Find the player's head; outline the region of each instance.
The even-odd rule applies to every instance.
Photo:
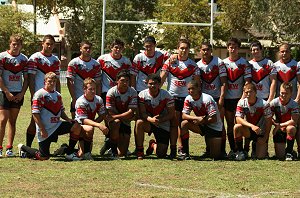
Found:
[[[120,57],[122,52],[124,49],[124,45],[125,45],[123,41],[119,39],[115,39],[111,44],[110,46],[112,54],[113,57],[118,58]]]
[[[201,86],[200,82],[193,79],[194,80],[192,80],[188,83],[188,87],[187,85],[189,96],[190,94],[193,98],[195,97],[199,97],[201,92]]]
[[[57,79],[57,75],[53,72],[50,72],[46,73],[46,74],[44,78],[45,89],[49,91],[53,91],[55,88]]]
[[[9,49],[10,47],[9,52],[13,55],[18,55],[20,52],[22,47],[23,41],[22,37],[19,35],[12,35],[10,36],[9,45]]]
[[[230,38],[227,42],[227,49],[229,53],[229,55],[233,55],[236,56],[238,55],[238,51],[241,46],[241,42],[236,38]]]
[[[116,78],[117,86],[119,90],[123,90],[123,91],[128,89],[130,80],[130,72],[128,70],[124,69],[120,71],[117,74]]]
[[[161,77],[157,74],[151,73],[153,74],[149,74],[146,79],[146,83],[148,87],[149,91],[151,95],[156,95],[158,92],[160,88],[161,81]]]
[[[51,54],[55,46],[55,40],[53,36],[49,34],[50,35],[46,35],[43,37],[42,44],[42,49],[43,47],[42,51],[43,53],[48,55]]]
[[[178,55],[183,58],[187,58],[189,53],[190,46],[191,46],[190,42],[186,39],[185,38],[181,38],[178,43],[177,46],[178,51]]]
[[[155,38],[153,36],[149,36],[145,38],[144,41],[143,47],[144,47],[146,55],[150,56],[154,55],[155,52],[156,42]]]
[[[284,102],[288,102],[292,96],[293,88],[293,87],[292,83],[288,82],[283,82],[280,86],[280,96],[279,94],[280,99]]]
[[[258,41],[253,41],[250,45],[250,47],[251,53],[254,59],[257,60],[262,58],[262,52],[263,48],[260,42]]]
[[[114,46],[118,45],[116,46],[120,47],[124,48],[125,43],[121,40],[120,39],[116,39],[111,43],[110,48],[116,47]]]
[[[256,94],[257,93],[257,89],[255,85],[251,82],[246,82],[243,88],[243,90],[247,96],[247,94],[251,94],[255,93]]]
[[[279,50],[279,57],[281,61],[281,62],[286,63],[290,61],[291,57],[291,48],[289,44],[287,43],[282,43],[281,45],[280,43]]]
[[[23,40],[22,36],[14,34],[15,35],[12,35],[10,36],[9,43],[16,42],[21,44],[22,45],[23,44]]]
[[[96,81],[90,77],[89,77],[85,79],[83,83],[83,89],[87,89],[88,85],[90,84],[96,87]]]
[[[161,77],[157,74],[151,73],[153,74],[149,74],[146,79],[147,80],[145,80],[148,85],[149,80],[154,81],[159,84],[161,83]]]
[[[95,96],[96,92],[96,81],[93,79],[89,77],[85,79],[83,83],[83,87],[84,93],[88,99],[92,99]]]
[[[80,49],[81,55],[85,57],[89,57],[91,52],[92,44],[92,43],[86,40],[85,40],[81,42],[80,45]]]
[[[200,51],[202,58],[208,58],[212,56],[212,45],[208,42],[202,42],[200,46]]]

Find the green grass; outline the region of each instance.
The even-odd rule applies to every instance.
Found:
[[[0,158],[0,169],[1,173],[0,180],[0,197],[124,197],[241,197],[300,197],[300,175],[298,169],[299,161],[286,162],[271,160],[249,160],[244,162],[199,160],[183,161],[172,161],[165,159],[156,159],[154,155],[141,161],[131,158],[114,161],[98,157],[99,149],[103,142],[104,136],[97,130],[94,137],[94,144],[93,153],[96,161],[65,162],[63,158],[52,158],[47,161],[39,161],[17,158]],[[15,151],[18,143],[25,143],[25,132],[30,119],[30,102],[28,92],[17,122],[17,132],[15,140]],[[191,134],[191,155],[200,156],[204,150],[204,143],[203,138],[195,134]],[[68,112],[70,100],[66,87],[62,89],[65,106]],[[68,136],[62,136],[57,144],[53,143],[51,150],[55,150],[62,143],[68,141]],[[275,153],[271,141],[269,145],[271,156]],[[134,149],[133,136],[129,150]],[[38,147],[35,139],[33,147]],[[5,139],[3,145],[7,145]]]

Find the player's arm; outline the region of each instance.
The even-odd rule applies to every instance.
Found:
[[[134,88],[135,90],[136,88],[136,75],[132,74],[130,74],[130,86]]]
[[[297,95],[295,100],[299,105],[300,103],[300,90],[298,87]],[[297,74],[297,79],[299,85],[300,83],[300,74]]]
[[[23,83],[22,88],[20,93],[15,96],[15,101],[19,101],[22,100],[22,99],[24,96],[28,87],[29,82],[28,81],[28,75],[29,74],[25,73],[23,75]]]
[[[69,118],[67,114],[66,114],[64,110],[62,110],[61,113],[61,118],[68,122],[72,122],[73,120]]]
[[[74,107],[76,100],[75,92],[74,81],[72,78],[71,78],[67,78],[67,84],[70,95],[72,99],[72,103]]]
[[[126,120],[131,120],[133,118],[135,110],[134,109],[130,109],[127,111],[123,113],[119,114],[115,114],[115,112],[113,110],[109,109],[108,112],[111,117],[115,120],[115,119]]]
[[[109,131],[109,129],[104,125],[98,122],[96,122],[90,119],[86,118],[84,119],[82,119],[82,123],[85,125],[87,125],[99,128],[105,136],[106,135],[107,135]]]
[[[160,88],[161,88],[166,80],[168,72],[167,74],[167,71],[163,70],[161,70],[160,75],[161,79],[161,83]]]
[[[221,77],[220,76],[221,83],[221,87],[220,92],[221,90],[219,101],[215,101],[218,102],[219,105],[222,106],[224,105],[224,100],[226,91],[228,88],[228,86],[227,77],[225,76]]]
[[[277,84],[276,79],[276,75],[271,75],[270,78],[271,82],[270,89],[269,97],[267,101],[269,103],[274,99],[276,91],[276,82]]]
[[[58,79],[57,77],[55,90],[60,93],[61,93],[61,85],[59,77]]]
[[[96,95],[101,96],[102,90],[102,84],[100,79],[98,80],[96,80]]]
[[[35,91],[35,74],[29,73],[28,76],[28,80],[29,84],[28,84],[31,96],[32,97],[34,95]]]
[[[144,104],[142,103],[140,103],[139,106],[140,115],[143,120],[147,121],[156,125],[158,125],[158,120],[157,118],[159,115],[152,117],[148,115]]]
[[[236,123],[237,123],[250,128],[256,133],[259,134],[261,131],[261,129],[257,126],[247,121],[243,118],[239,116],[234,117],[236,118]]]
[[[167,115],[161,116],[163,117],[159,116],[159,122],[162,122],[160,123],[167,121],[169,121],[174,118],[175,114],[175,106],[173,105],[169,107],[167,107]]]
[[[40,130],[41,135],[43,138],[47,138],[48,136],[48,134],[43,123],[42,122],[41,118],[39,113],[33,113],[32,116],[33,114],[33,118],[35,122],[38,126]]]
[[[2,74],[0,76],[0,87],[2,90],[2,92],[4,92],[8,100],[11,101],[15,99],[13,98],[15,98],[13,94],[8,90],[3,81]]]
[[[283,123],[279,123],[279,127],[286,127],[290,125],[293,126],[297,126],[298,121],[299,117],[299,114],[292,114],[291,119]]]

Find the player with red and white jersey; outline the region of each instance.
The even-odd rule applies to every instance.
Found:
[[[235,160],[241,161],[246,159],[247,157],[249,146],[244,151],[243,146],[243,137],[253,141],[252,146],[252,153],[251,157],[261,159],[267,157],[268,153],[267,149],[268,139],[272,124],[272,115],[271,110],[269,104],[264,100],[256,96],[256,88],[255,84],[251,83],[246,83],[244,87],[244,94],[245,98],[242,99],[238,102],[236,110],[236,123],[234,126],[234,138],[236,145],[237,151]]]
[[[145,82],[145,81],[148,75],[154,73],[159,74],[164,63],[168,58],[168,53],[163,54],[162,52],[158,51],[155,50],[156,42],[155,38],[151,36],[147,36],[144,41],[144,45],[145,51],[140,53],[136,55],[133,61],[132,66],[130,70],[131,74],[131,86],[135,88],[136,89],[138,93],[143,90],[148,88]]]
[[[273,137],[276,157],[281,160],[285,158],[285,160],[289,161],[294,159],[293,152],[293,148],[295,137],[297,130],[296,126],[299,119],[299,107],[298,103],[293,100],[292,97],[293,85],[289,82],[283,82],[280,87],[280,92],[278,97],[271,101],[270,105],[272,111],[275,116],[275,120],[273,120],[273,124],[275,127],[273,130]]]
[[[98,128],[106,135],[108,132],[108,128],[104,125],[100,123],[104,120],[106,113],[104,104],[102,98],[96,94],[96,83],[94,79],[89,77],[84,80],[83,85],[84,95],[80,96],[76,101],[75,108],[76,109],[75,116],[75,120],[80,123],[84,130],[88,132],[86,134],[83,138],[84,145],[82,158],[88,160],[93,160],[91,153],[91,147],[93,139],[94,127]],[[98,113],[99,118],[95,119],[95,117]]]
[[[179,153],[178,160],[185,160],[190,159],[189,152],[189,130],[202,135],[206,137],[207,144],[208,144],[210,149],[208,155],[213,158],[218,159],[221,157],[221,139],[223,126],[217,104],[211,96],[202,92],[200,82],[193,80],[188,84],[189,95],[185,98],[183,111],[182,112],[181,133],[180,133],[183,149],[182,147],[183,152]],[[190,115],[193,110],[195,115]]]
[[[159,75],[155,74],[150,74],[146,80],[148,88],[144,90],[139,93],[139,105],[140,117],[136,123],[136,145],[137,155],[138,159],[144,159],[144,146],[143,148],[145,132],[149,134],[153,133],[155,137],[155,140],[151,139],[149,142],[149,147],[146,152],[147,156],[154,152],[160,158],[164,158],[167,153],[169,142],[171,142],[171,155],[176,156],[176,151],[177,131],[173,132],[170,129],[170,121],[174,116],[174,101],[172,96],[165,90],[160,89],[161,79]]]
[[[72,155],[72,153],[82,130],[80,126],[77,122],[73,122],[65,113],[61,95],[59,92],[55,91],[55,87],[57,78],[55,73],[50,72],[45,75],[45,79],[44,88],[42,88],[35,93],[32,100],[32,112],[36,125],[36,131],[39,145],[39,149],[34,149],[24,145],[20,144],[18,146],[20,152],[26,152],[27,157],[32,157],[39,160],[45,160],[49,159],[50,155],[50,146],[52,142],[57,142],[58,136],[63,134],[70,133],[69,147],[67,153],[67,154]],[[59,119],[62,118],[67,121],[63,122]]]
[[[56,56],[52,54],[52,52],[55,46],[55,40],[53,36],[51,35],[46,35],[43,37],[42,44],[42,50],[39,52],[37,52],[30,56],[28,60],[28,70],[29,86],[30,92],[32,97],[35,92],[40,89],[43,88],[44,84],[44,80],[45,74],[49,72],[53,72],[57,75],[56,86],[56,91],[60,92],[60,83],[59,79],[60,75],[60,61]],[[30,147],[35,136],[35,131],[36,131],[34,122],[33,117],[27,129],[26,140],[26,145]]]
[[[211,95],[218,104],[218,108],[220,112],[221,118],[224,121],[224,101],[225,93],[228,87],[227,80],[227,74],[225,66],[222,60],[217,57],[212,55],[212,48],[211,44],[207,42],[203,42],[201,45],[200,52],[202,58],[197,64],[200,70],[201,77],[202,83],[202,92]],[[221,147],[223,157],[227,157],[225,149],[226,145],[226,133],[225,128],[223,128],[222,139],[222,145]],[[210,145],[206,144],[206,151],[201,157],[209,156],[210,151],[209,150],[209,146]],[[207,139],[206,142],[207,144]]]
[[[8,131],[6,151],[5,155],[8,157],[13,157],[14,155],[13,150],[12,152],[14,138],[16,130],[16,122],[20,109],[23,104],[24,99],[24,95],[26,91],[28,86],[27,71],[27,57],[20,52],[22,47],[23,41],[21,37],[17,35],[11,35],[9,42],[9,50],[0,53],[0,112],[1,116],[0,129],[0,159],[3,155],[3,149],[2,145],[5,134],[5,129],[8,120]]]
[[[276,92],[276,80],[277,72],[274,66],[272,61],[266,58],[264,58],[262,53],[263,51],[261,43],[259,41],[255,41],[251,43],[250,48],[253,58],[253,59],[248,62],[252,65],[252,81],[256,86],[257,92],[257,96],[258,98],[262,98],[268,102],[269,103],[273,100]]]
[[[72,113],[72,117],[74,118],[75,114],[75,103],[78,98],[82,95],[83,95],[83,80],[89,77],[95,79],[96,83],[96,94],[99,95],[101,94],[101,72],[100,65],[96,60],[91,57],[91,51],[92,45],[90,42],[86,41],[82,41],[80,45],[80,50],[81,54],[80,56],[73,59],[69,62],[67,72],[67,83],[70,94],[72,99],[70,112]]]
[[[227,48],[229,55],[229,57],[223,60],[227,71],[228,86],[228,90],[226,92],[224,102],[225,116],[227,124],[227,132],[228,140],[230,145],[231,151],[228,155],[228,157],[234,157],[234,153],[235,145],[233,131],[236,107],[238,102],[242,96],[243,90],[243,86],[247,80],[247,82],[251,82],[251,66],[247,60],[239,56],[238,52],[242,42],[235,38],[230,38],[227,43]]]
[[[131,131],[131,127],[130,123],[135,117],[135,113],[138,105],[137,102],[137,93],[135,89],[129,86],[130,80],[130,74],[128,70],[122,70],[118,72],[116,79],[117,81],[117,85],[108,90],[106,97],[106,107],[108,114],[107,121],[110,129],[110,143],[112,151],[112,159],[116,159],[120,156],[123,156],[127,154],[130,139]],[[119,150],[119,155],[118,152],[118,148]]]

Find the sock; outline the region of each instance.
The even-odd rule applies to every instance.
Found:
[[[7,145],[6,148],[6,150],[13,149],[13,146],[11,145]]]
[[[254,140],[252,143],[252,152],[256,154],[256,142]]]
[[[248,138],[245,138],[244,151],[246,151],[248,153],[250,149],[250,141],[252,141]],[[254,140],[252,143],[252,147],[253,145]],[[253,151],[253,148],[252,149]]]
[[[230,147],[231,150],[234,151],[236,150],[235,145],[234,137],[233,132],[228,132],[227,135]]]
[[[222,132],[221,148],[221,152],[226,153],[226,133],[224,128]]]
[[[209,145],[210,147],[209,143],[209,139],[206,135],[205,137],[206,151],[208,153],[210,153],[210,150]]]
[[[187,154],[188,156],[189,154],[189,133],[184,134],[186,135],[181,136],[182,144],[182,148],[183,152]]]
[[[30,158],[32,158],[36,156],[36,155],[39,151],[39,150],[32,148],[28,146],[23,145],[23,146],[20,148],[28,154],[27,156]]]
[[[243,151],[243,137],[238,137],[234,138],[235,143],[238,151]]]
[[[292,154],[294,143],[295,137],[293,136],[287,135],[287,142],[286,153],[288,153]]]
[[[110,147],[112,151],[113,154],[116,155],[118,154],[117,146],[118,142],[117,140],[112,140],[111,138],[110,143]]]
[[[84,153],[92,152],[91,151],[91,143],[93,142],[85,140],[84,143]]]
[[[69,143],[69,147],[67,149],[66,153],[69,155],[73,153],[74,151],[74,149],[78,141],[79,137],[79,135],[76,135],[72,133],[70,134]]]
[[[26,146],[27,146],[31,147],[32,145],[32,143],[35,137],[35,134],[32,134],[28,132],[26,134]]]

